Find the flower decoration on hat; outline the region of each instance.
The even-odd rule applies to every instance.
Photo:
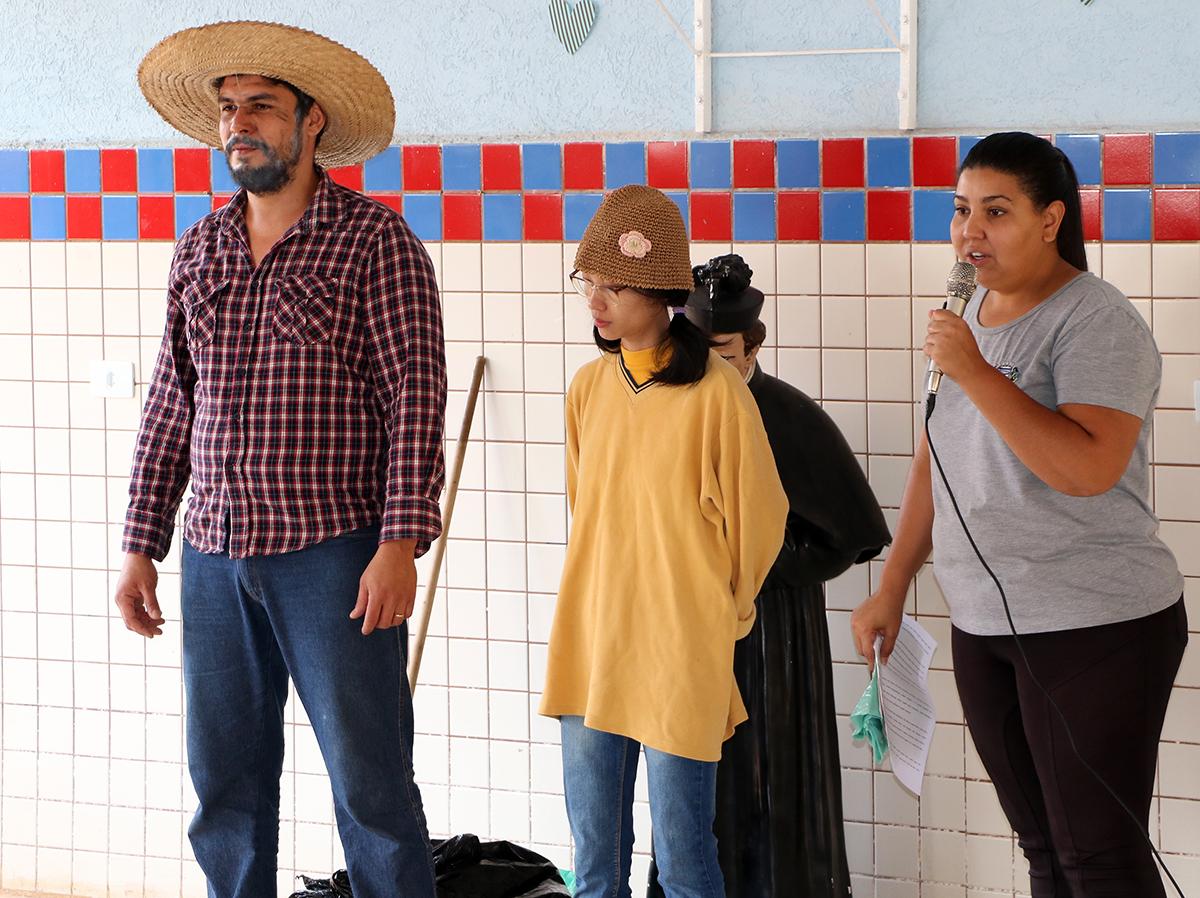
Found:
[[[639,259],[643,259],[651,250],[652,242],[639,231],[634,230],[622,234],[618,241],[619,249],[624,256]]]

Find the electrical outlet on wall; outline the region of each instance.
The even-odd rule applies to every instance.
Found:
[[[101,397],[128,398],[133,396],[134,376],[134,366],[132,362],[100,359],[92,362],[90,383],[92,395]]]

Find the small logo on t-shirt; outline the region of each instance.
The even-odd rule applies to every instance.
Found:
[[[1010,380],[1014,385],[1018,382],[1020,371],[1017,366],[1008,364],[1001,364],[996,366],[997,370]]]

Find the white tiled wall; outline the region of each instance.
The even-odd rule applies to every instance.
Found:
[[[194,800],[184,765],[176,555],[163,564],[159,587],[168,635],[149,643],[125,631],[111,603],[130,455],[144,387],[160,338],[170,245],[154,243],[9,243],[0,250],[0,888],[94,895],[202,895],[202,880],[191,857],[185,831]],[[567,525],[562,468],[562,393],[575,369],[594,356],[587,313],[566,284],[571,244],[430,244],[443,286],[451,391],[446,430],[456,437],[475,355],[489,357],[484,394],[475,420],[417,697],[417,767],[433,834],[469,831],[528,844],[566,866],[571,862],[555,724],[535,714]],[[925,367],[916,345],[927,309],[939,302],[952,255],[943,245],[753,244],[738,246],[768,297],[763,365],[824,402],[858,453],[893,524],[913,445],[914,387]],[[941,643],[931,676],[940,716],[923,800],[915,801],[850,738],[842,717],[846,827],[857,898],[976,898],[1020,895],[1028,889],[1023,862],[964,729],[949,664],[947,609],[928,571],[915,582],[910,606]],[[1186,572],[1192,626],[1200,631],[1200,428],[1192,409],[1193,383],[1200,375],[1200,244],[1090,246],[1093,267],[1129,294],[1152,325],[1164,358],[1164,381],[1155,420],[1155,501],[1168,539]],[[1186,891],[1200,892],[1200,640],[1194,638],[1177,683],[1165,731],[1151,832]],[[341,861],[322,762],[302,707],[289,703],[279,890],[288,895],[294,872],[325,874]],[[847,714],[866,681],[848,635],[848,612],[868,593],[875,564],[851,570],[831,586],[828,597],[838,708]],[[88,393],[89,364],[99,358],[135,361],[141,386],[133,400],[96,399]],[[644,788],[638,806],[639,852],[648,846]],[[697,244],[697,262],[732,248]],[[634,880],[643,881],[646,858],[639,853]]]

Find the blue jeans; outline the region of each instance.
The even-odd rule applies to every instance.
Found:
[[[284,708],[289,674],[309,717],[331,779],[336,818],[355,898],[435,898],[434,874],[425,818],[412,767],[413,715],[406,675],[406,627],[379,630],[363,638],[359,622],[347,618],[356,601],[359,579],[377,549],[378,527],[369,527],[287,554],[231,560],[227,554],[202,554],[185,542],[182,554],[183,667],[186,694],[188,767],[200,803],[188,832],[195,855],[207,878],[209,898],[262,898],[276,895],[280,778],[284,754]]]
[[[585,727],[580,716],[563,716],[561,720],[565,799],[575,847],[576,898],[631,898],[629,881],[634,839],[632,810],[640,744],[633,739]],[[713,831],[717,764],[679,757],[645,747],[653,839],[661,883],[667,898],[724,898],[725,892]]]

